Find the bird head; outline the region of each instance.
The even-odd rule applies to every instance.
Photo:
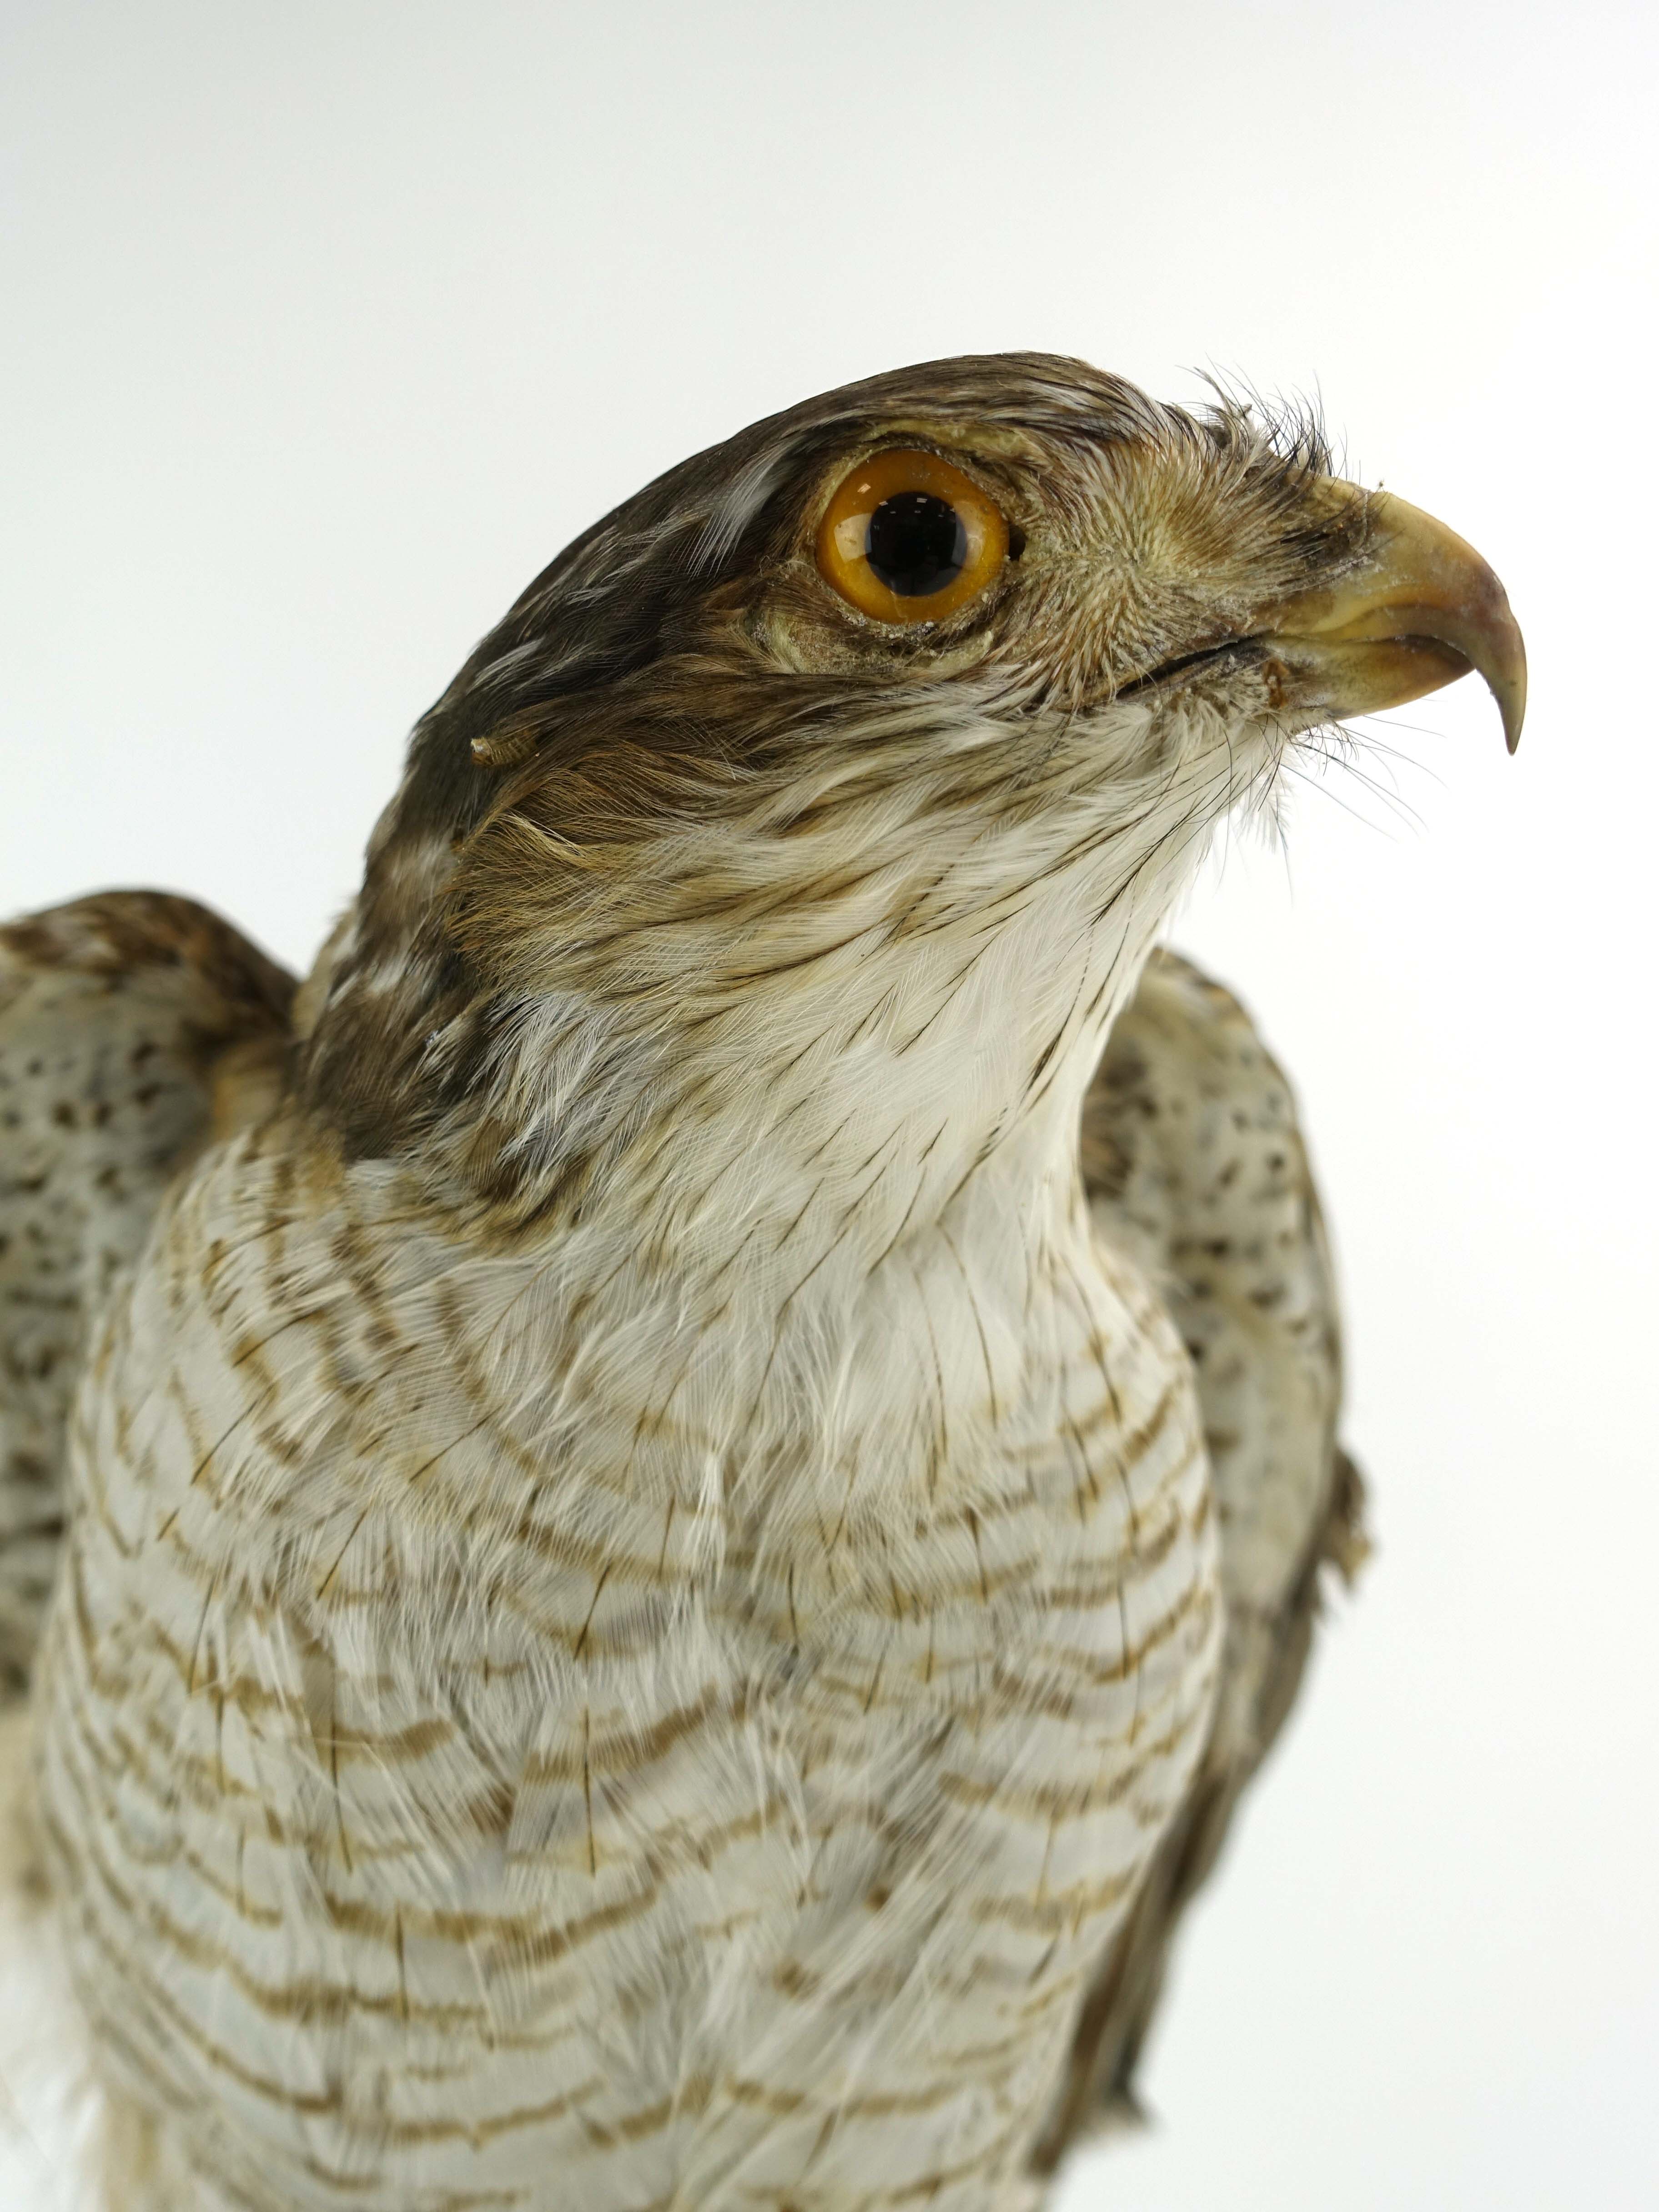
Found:
[[[403,785],[374,836],[363,895],[334,950],[307,1079],[356,1152],[382,1152],[464,1127],[467,1175],[527,1203],[657,1129],[716,1115],[742,1095],[748,1145],[787,1111],[803,1136],[845,1108],[865,1148],[957,1121],[944,1158],[981,1156],[1048,1097],[1066,1114],[1147,947],[1224,814],[1264,803],[1298,740],[1340,718],[1398,704],[1477,670],[1492,690],[1512,748],[1523,713],[1525,658],[1501,586],[1470,546],[1403,501],[1340,480],[1307,426],[1286,430],[1227,400],[1197,414],[1155,403],[1123,381],[1067,359],[1020,354],[933,362],[847,387],[768,419],[671,471],[576,540],[527,590],[416,729]]]

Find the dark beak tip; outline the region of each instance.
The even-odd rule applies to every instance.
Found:
[[[1518,748],[1528,705],[1528,672],[1524,646],[1519,629],[1510,616],[1509,623],[1513,637],[1513,661],[1498,681],[1487,680],[1500,713],[1508,753],[1512,757]]]

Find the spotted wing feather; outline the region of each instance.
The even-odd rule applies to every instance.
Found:
[[[1361,1478],[1335,1440],[1342,1381],[1338,1300],[1317,1196],[1289,1085],[1238,1002],[1185,959],[1156,955],[1112,1036],[1085,1105],[1082,1148],[1085,1182],[1100,1236],[1134,1257],[1159,1287],[1194,1362],[1219,1518],[1227,1627],[1219,1698],[1208,1747],[1181,1811],[1142,1885],[1138,1903],[1085,2002],[1066,2079],[1042,2143],[1042,2164],[1051,2167],[1072,2140],[1110,2118],[1133,2116],[1134,2074],[1182,1911],[1214,1864],[1239,1801],[1293,1706],[1309,1656],[1327,1563],[1350,1579],[1365,1556]]]
[[[89,1319],[119,1269],[137,1253],[166,1186],[216,1115],[240,1114],[285,1042],[292,980],[218,916],[184,897],[131,890],[89,896],[0,927],[0,1686],[26,1677],[62,1534],[61,1464],[64,1425]]]

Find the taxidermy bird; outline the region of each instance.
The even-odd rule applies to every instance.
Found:
[[[1319,441],[1230,404],[1180,412],[1077,362],[1022,354],[926,364],[811,399],[673,469],[579,538],[532,584],[418,726],[356,897],[299,990],[223,922],[177,897],[112,892],[13,925],[0,967],[1,1638],[21,1698],[9,1722],[10,1928],[42,1996],[25,2024],[36,2057],[87,2085],[84,2203],[101,2212],[1006,2211],[1037,2204],[1064,2147],[1127,2095],[1172,1927],[1298,1684],[1322,1569],[1360,1553],[1358,1479],[1336,1448],[1339,1328],[1318,1207],[1285,1083],[1231,997],[1153,943],[1222,817],[1265,807],[1310,733],[1479,671],[1518,734],[1525,664],[1501,586],[1469,546],[1415,508],[1333,477]]]

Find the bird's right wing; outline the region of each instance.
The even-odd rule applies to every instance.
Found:
[[[262,1087],[276,1080],[294,981],[216,915],[182,897],[142,890],[100,894],[0,927],[0,1692],[25,1680],[55,1565],[62,1526],[62,1457],[65,1423],[90,1320],[119,1268],[137,1254],[167,1185],[219,1115],[240,1118]]]

